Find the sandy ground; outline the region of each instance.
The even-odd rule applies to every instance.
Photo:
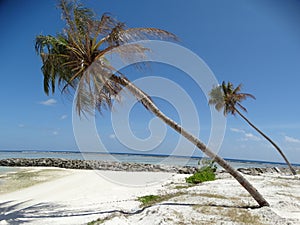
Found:
[[[141,224],[145,225],[172,224],[273,224],[283,225],[300,224],[300,178],[293,176],[283,176],[268,174],[261,176],[246,176],[264,196],[272,207],[256,208],[257,204],[239,184],[226,173],[219,174],[216,181],[208,182],[188,188],[185,183],[185,175],[161,173],[137,172],[123,172],[103,171],[99,173],[89,170],[64,170],[55,168],[56,177],[31,186],[7,193],[0,194],[0,224],[33,224],[56,224],[60,225],[69,224],[75,225],[84,224],[99,218],[103,219],[102,224],[114,224],[118,225]],[[150,206],[143,208],[137,200],[137,196],[144,196],[149,194],[170,196],[168,199]],[[31,168],[31,170],[42,170],[43,168]]]

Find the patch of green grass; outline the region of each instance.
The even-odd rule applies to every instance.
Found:
[[[209,166],[208,166],[201,168],[201,169],[191,176],[186,178],[186,182],[192,184],[196,184],[201,183],[207,181],[212,181],[216,179],[215,170]]]
[[[181,192],[176,192],[178,193],[174,193],[162,195],[149,195],[138,197],[138,199],[137,200],[141,202],[141,206],[144,207],[149,206],[160,203],[164,201],[166,201],[172,198],[177,197],[186,193]]]
[[[138,202],[139,200],[142,204],[142,205],[146,206],[147,205],[152,205],[154,203],[158,202],[158,199],[159,201],[162,197],[163,196],[155,195],[148,195],[144,196],[138,197]]]
[[[96,225],[104,223],[106,221],[103,219],[98,219],[87,223],[87,225]]]
[[[98,225],[102,224],[107,221],[117,216],[119,214],[114,214],[116,213],[112,214],[104,218],[98,218],[98,219],[87,223],[87,225]]]

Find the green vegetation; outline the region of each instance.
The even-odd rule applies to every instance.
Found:
[[[96,225],[101,224],[105,222],[105,219],[98,219],[87,223],[87,225]]]
[[[185,179],[187,183],[196,184],[201,183],[207,181],[211,181],[215,180],[215,174],[211,168],[207,167],[197,172],[191,176]]]
[[[150,206],[155,204],[160,203],[164,201],[166,201],[174,197],[175,197],[185,194],[181,192],[176,192],[178,193],[174,193],[162,195],[149,195],[138,197],[138,199],[136,199],[142,203],[142,205],[140,206],[145,207]]]
[[[216,179],[216,175],[215,174],[216,170],[216,166],[215,166],[213,161],[209,160],[207,160],[201,163],[205,164],[195,173],[191,176],[186,178],[186,182],[192,184],[196,184],[201,183],[207,181],[212,181]]]
[[[100,218],[102,219],[98,218],[98,219],[87,223],[87,225],[98,225],[102,224],[107,221],[113,218],[119,214],[113,214],[111,215],[110,215],[104,218]]]
[[[142,204],[142,205],[146,206],[147,205],[152,205],[152,204],[157,202],[158,200],[162,198],[162,196],[154,195],[148,195],[144,196],[138,197],[138,202],[139,200]]]

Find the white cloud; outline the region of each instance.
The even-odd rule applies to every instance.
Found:
[[[52,99],[47,99],[49,100],[39,102],[39,104],[41,104],[47,106],[51,106],[57,103],[57,101],[55,99],[51,98]]]
[[[59,135],[61,128],[49,128],[50,132],[51,130],[52,135],[56,136]]]
[[[299,143],[300,145],[300,139],[298,139],[288,136],[286,136],[284,137],[286,142],[293,143]]]
[[[23,124],[18,124],[19,129],[20,128],[24,128],[26,126]]]
[[[257,136],[251,133],[245,133],[245,138],[246,140],[259,141],[262,139]]]
[[[111,134],[110,133],[109,138],[114,139],[116,138],[116,135],[115,134]]]
[[[68,116],[67,115],[63,115],[59,118],[62,120],[66,119]]]
[[[235,128],[231,128],[229,129],[233,132],[240,133],[245,133],[245,131],[240,129]]]
[[[245,136],[241,139],[244,141],[250,141],[248,140],[255,141],[260,141],[261,139],[261,138],[251,133],[247,133],[247,132],[241,129],[234,128],[230,128],[231,131],[234,132],[243,134]]]

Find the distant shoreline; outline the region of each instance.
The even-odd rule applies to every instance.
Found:
[[[10,154],[10,153],[14,154],[19,153],[22,155],[15,157],[4,157],[0,155],[0,159],[13,158],[25,158],[29,158],[34,157],[31,155],[37,155],[37,158],[43,158],[38,156],[44,154],[52,155],[60,154],[71,155],[76,155],[76,158],[71,159],[84,159],[93,160],[87,156],[91,155],[104,156],[121,157],[126,156],[135,157],[144,157],[168,158],[168,157],[177,159],[182,160],[191,160],[195,161],[200,160],[204,157],[196,156],[182,156],[178,155],[156,154],[143,154],[135,153],[113,152],[92,152],[94,151],[88,152],[83,152],[72,150],[69,151],[65,150],[51,150],[47,151],[41,150],[42,151],[36,150],[0,150],[0,153]],[[286,167],[286,163],[282,162],[269,161],[261,160],[251,160],[227,158],[223,158],[228,162],[239,163],[268,164],[261,167],[267,167],[275,165]],[[300,166],[300,163],[292,163],[293,166]],[[53,157],[45,156],[45,158],[52,158]],[[58,158],[64,158],[59,156],[58,156]]]
[[[0,166],[11,167],[54,167],[70,169],[97,170],[121,171],[136,172],[164,172],[184,174],[191,174],[193,173],[198,169],[195,167],[184,166],[158,165],[139,163],[115,162],[110,161],[88,160],[75,160],[69,159],[47,158],[30,159],[24,158],[11,158],[9,159],[4,159],[0,160]]]
[[[53,167],[69,169],[96,170],[116,171],[139,172],[162,172],[182,174],[192,174],[197,171],[197,167],[193,166],[178,166],[174,165],[154,164],[137,163],[119,162],[106,161],[94,160],[74,160],[70,159],[48,158],[37,158],[33,159],[23,158],[10,158],[0,160],[0,166],[5,167]],[[258,175],[266,173],[278,173],[289,174],[289,169],[286,167],[266,167],[258,168],[252,167],[254,168],[237,168],[237,170],[245,174],[252,175]],[[300,167],[295,167],[296,170],[300,171]]]

